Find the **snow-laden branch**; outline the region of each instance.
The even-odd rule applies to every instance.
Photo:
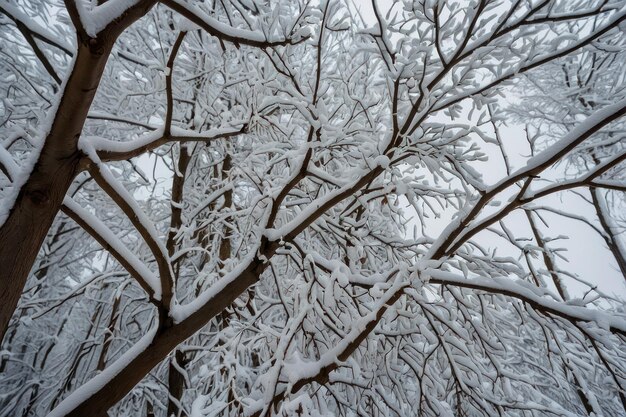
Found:
[[[524,167],[514,172],[508,177],[503,179],[488,189],[486,193],[491,193],[502,190],[508,186],[516,182],[529,176],[536,175],[543,170],[555,163],[560,159],[593,134],[610,123],[620,118],[626,114],[626,99],[623,99],[613,104],[611,104],[593,113],[564,136],[563,138],[552,145],[547,149],[529,160]]]
[[[26,15],[14,5],[2,0],[0,3],[0,13],[4,14],[15,23],[20,31],[26,30],[35,38],[49,45],[59,49],[69,55],[73,55],[73,47],[63,39],[54,35],[37,23],[37,21]]]
[[[569,153],[577,146],[608,124],[618,119],[626,114],[626,98],[616,103],[607,106],[595,112],[573,129],[560,140],[544,151],[528,160],[525,166],[512,173],[487,189],[473,206],[466,207],[455,220],[450,223],[429,250],[429,257],[436,259],[455,251],[464,242],[481,229],[475,227],[467,229],[467,227],[476,217],[491,199],[501,192],[520,181],[531,179]],[[510,204],[500,212],[510,208]]]
[[[21,172],[21,169],[15,161],[13,157],[4,147],[0,145],[0,170],[8,177],[9,181],[13,182],[17,179]]]
[[[193,5],[180,0],[161,0],[160,2],[189,20],[211,35],[216,37],[222,40],[239,44],[244,44],[259,47],[266,47],[291,44],[296,42],[292,39],[281,37],[268,37],[260,31],[252,31],[233,27],[222,22],[208,15],[197,7]]]
[[[91,379],[88,383],[81,386],[56,406],[46,417],[62,417],[70,414],[83,399],[87,398],[95,391],[102,388],[109,381],[114,377],[127,368],[129,364],[148,348],[153,342],[159,326],[153,325],[147,333],[118,359],[100,373]]]
[[[626,192],[626,185],[623,180],[598,179],[591,181],[590,185],[595,187],[608,189],[617,191]]]
[[[83,208],[70,197],[65,197],[63,204],[62,210],[89,234],[120,263],[147,293],[150,299],[159,302],[161,298],[161,289],[159,280],[152,271],[129,250],[102,221]]]
[[[178,345],[188,338],[238,298],[240,294],[256,282],[267,264],[261,261],[258,254],[254,252],[246,258],[228,274],[221,278],[189,304],[182,306],[173,306],[170,315],[175,321],[168,327],[152,326],[151,330],[118,359],[110,365],[100,374],[83,385],[54,409],[50,416],[77,416],[98,414],[106,411],[110,406],[108,397],[96,406],[90,402],[104,391],[113,397],[116,403],[136,384],[136,372],[148,372]],[[271,249],[266,247],[262,253],[268,253]],[[157,286],[159,281],[155,279]]]
[[[403,293],[408,284],[404,280],[406,276],[396,272],[397,276],[394,282],[377,301],[371,311],[360,319],[352,324],[352,330],[337,344],[322,355],[319,360],[312,362],[299,361],[282,364],[281,375],[287,379],[288,385],[277,390],[271,398],[261,402],[257,402],[245,412],[248,417],[259,417],[265,415],[264,410],[268,410],[272,405],[280,403],[287,395],[296,393],[308,384],[315,382],[322,384],[328,380],[331,372],[339,368],[343,362],[347,361],[354,352],[374,329],[378,324],[387,310],[395,304]]]
[[[257,259],[257,254],[255,250],[252,250],[250,255],[240,261],[237,267],[236,267],[224,276],[220,278],[191,302],[184,305],[174,305],[170,314],[176,323],[182,323],[191,316],[199,311],[222,293],[226,287],[238,280],[245,271],[250,268]]]
[[[612,158],[611,158],[595,167],[584,175],[575,179],[560,182],[554,185],[548,186],[536,191],[528,191],[525,189],[520,192],[516,198],[506,204],[503,208],[491,215],[479,221],[469,225],[462,233],[461,239],[466,242],[470,237],[490,226],[497,221],[502,219],[514,210],[535,200],[561,191],[570,190],[578,187],[587,186],[591,186],[602,187],[602,183],[596,183],[595,179],[626,159],[626,151]],[[528,187],[532,181],[532,179],[528,181]],[[455,249],[461,245],[456,244]],[[617,187],[607,187],[611,189]]]
[[[38,39],[48,44],[58,48],[71,55],[69,45],[65,45],[62,39],[54,39],[53,35],[45,32],[45,30],[26,16],[24,16],[22,12],[12,5],[2,1],[0,4],[0,13],[5,15],[14,22],[17,28],[31,47],[33,51],[48,73],[59,86],[63,82],[47,56],[42,50],[36,41]]]
[[[233,128],[231,126],[207,130],[206,132],[200,132],[184,129],[174,126],[171,127],[169,136],[164,134],[163,128],[149,132],[132,141],[126,142],[118,142],[102,138],[92,137],[82,139],[82,140],[89,141],[97,153],[100,160],[104,162],[126,160],[150,151],[168,143],[175,142],[203,142],[207,143],[221,139],[229,138],[246,132],[248,126],[245,120],[240,120],[232,123]]]
[[[480,277],[468,278],[450,272],[429,268],[423,271],[426,276],[430,277],[429,282],[444,285],[451,285],[479,290],[494,294],[500,294],[512,297],[527,303],[537,310],[546,313],[558,316],[574,323],[579,322],[587,322],[596,323],[599,327],[626,337],[626,322],[625,318],[598,310],[560,302],[542,296],[544,290],[526,283],[522,284],[503,277],[484,278]]]
[[[107,113],[98,111],[90,111],[87,117],[89,119],[98,120],[102,120],[116,122],[124,123],[129,125],[138,126],[146,129],[151,131],[158,130],[158,127],[129,118]]]
[[[95,38],[109,25],[118,19],[130,8],[137,5],[140,0],[110,0],[98,5],[91,9],[87,9],[85,1],[76,1],[75,6],[79,16],[82,28],[90,37]]]
[[[603,188],[603,184],[606,184],[607,188],[612,188],[612,186],[615,181],[610,181],[598,179],[597,178],[626,159],[626,151],[625,151],[607,160],[590,170],[581,177],[559,182],[555,184],[536,191],[526,193],[523,197],[521,201],[522,204],[557,192],[588,185]],[[624,189],[624,185],[621,181],[621,188]]]
[[[447,98],[441,101],[438,105],[433,108],[433,111],[439,111],[450,107],[466,99],[474,96],[478,96],[511,79],[519,75],[566,56],[579,50],[613,29],[617,28],[620,24],[626,20],[626,9],[622,9],[612,15],[609,19],[590,34],[565,48],[542,56],[538,56],[533,59],[523,63],[518,68],[513,68],[489,83]],[[437,84],[454,66],[448,64],[434,79],[429,86],[429,89],[435,88]],[[463,59],[470,56],[473,52],[481,47],[489,45],[492,39],[488,39],[484,45],[477,44],[465,54],[463,54]]]

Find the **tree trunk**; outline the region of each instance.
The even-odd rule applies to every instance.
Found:
[[[184,353],[177,349],[172,357],[170,361],[168,372],[168,384],[169,396],[167,410],[167,417],[186,415],[183,410],[179,408],[184,391],[185,385],[185,379],[183,374],[178,370],[186,368],[187,360]]]
[[[63,90],[56,113],[40,154],[31,173],[19,192],[10,213],[0,228],[0,263],[4,272],[0,279],[0,329],[0,338],[4,337],[9,321],[16,307],[27,278],[42,244],[55,217],[59,211],[65,194],[75,176],[81,169],[81,155],[77,148],[77,143],[112,46],[97,44],[80,45],[72,71]]]
[[[177,203],[172,205],[172,211],[169,234],[166,247],[170,256],[172,257],[177,247],[175,238],[182,223],[182,211],[181,206],[183,202],[184,186],[187,171],[191,158],[188,147],[181,145],[179,156],[177,163],[178,168],[174,172],[172,184],[172,202]],[[184,415],[184,411],[179,407],[184,392],[185,384],[185,380],[184,376],[178,369],[185,369],[187,362],[185,355],[182,351],[176,350],[170,360],[168,371],[168,389],[169,395],[167,409],[167,417]],[[179,273],[180,263],[177,263],[175,273],[175,284],[179,279]]]
[[[27,278],[42,244],[54,219],[59,211],[64,197],[76,174],[82,170],[82,156],[76,147],[115,40],[128,26],[148,12],[155,5],[155,0],[141,0],[115,19],[94,38],[88,37],[82,28],[78,29],[78,46],[75,61],[58,100],[58,104],[45,138],[40,152],[30,174],[21,187],[6,219],[0,225],[0,264],[6,272],[0,278],[0,341],[4,336],[10,319],[16,307]],[[70,10],[70,16],[76,26],[80,23],[75,10]],[[22,183],[21,177],[16,183]]]

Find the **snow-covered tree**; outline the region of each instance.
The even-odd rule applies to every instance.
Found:
[[[0,327],[4,336],[0,366],[1,412],[7,415],[188,415],[310,416],[619,415],[625,412],[626,317],[623,296],[606,290],[603,272],[583,277],[561,260],[567,228],[546,219],[545,210],[605,229],[575,207],[559,205],[557,196],[593,187],[611,224],[619,222],[604,193],[624,193],[622,119],[626,111],[622,54],[626,5],[621,1],[508,0],[371,2],[371,17],[347,2],[133,0],[24,2],[0,1],[3,75],[0,236]],[[507,121],[529,123],[528,138],[503,126]],[[518,109],[504,109],[500,95],[516,95]],[[532,80],[543,96],[515,87]],[[611,226],[610,242],[624,244],[616,226]],[[539,103],[546,123],[524,103]],[[551,106],[548,88],[565,92]],[[562,67],[567,79],[545,80]],[[563,116],[556,106],[580,110]],[[571,73],[588,82],[575,86]]]

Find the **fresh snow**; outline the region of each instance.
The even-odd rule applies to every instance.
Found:
[[[150,330],[137,342],[120,357],[107,367],[100,373],[78,388],[49,413],[47,417],[62,417],[67,415],[86,400],[95,394],[114,377],[129,366],[132,362],[135,359],[149,347],[157,333],[158,326],[152,326]]]

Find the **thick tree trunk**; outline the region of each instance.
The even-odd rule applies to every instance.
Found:
[[[0,278],[0,341],[4,336],[10,319],[18,302],[27,278],[50,227],[62,204],[63,199],[73,179],[81,169],[82,156],[76,147],[110,53],[116,39],[129,25],[147,13],[155,4],[155,0],[141,0],[115,19],[94,38],[87,37],[83,29],[78,29],[78,48],[73,67],[59,98],[57,108],[39,154],[31,172],[22,186],[6,219],[0,226],[0,264],[4,270]],[[75,9],[69,12],[75,26],[80,22]]]
[[[81,169],[81,155],[77,148],[77,143],[111,49],[111,45],[94,45],[90,47],[83,45],[79,46],[77,56],[70,76],[63,90],[55,116],[37,161],[31,173],[19,192],[12,208],[6,220],[0,228],[0,264],[3,270],[0,280],[0,337],[4,337],[7,326],[17,304],[32,266],[50,227],[61,206],[66,192],[75,176]]]

